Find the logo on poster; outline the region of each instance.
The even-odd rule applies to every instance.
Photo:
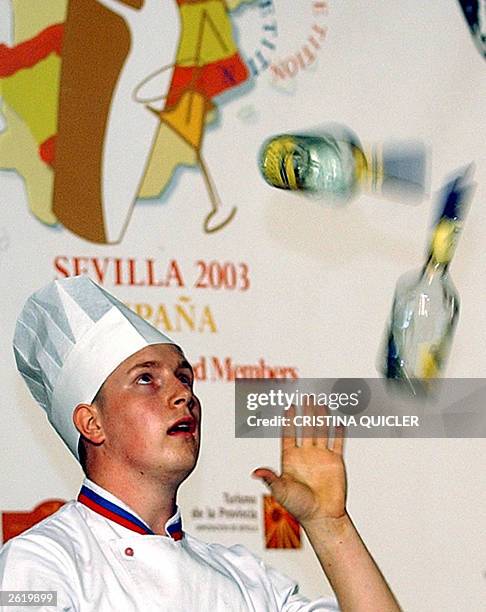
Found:
[[[24,179],[29,207],[36,218],[49,227],[60,224],[87,241],[104,244],[117,244],[124,238],[136,200],[167,200],[172,194],[176,172],[185,167],[198,167],[207,193],[207,210],[201,222],[205,233],[221,230],[234,218],[236,207],[222,200],[202,150],[207,127],[213,123],[224,101],[219,95],[228,92],[242,97],[249,89],[240,87],[269,69],[274,83],[291,79],[314,63],[327,33],[322,20],[328,13],[328,2],[306,0],[306,9],[292,18],[294,27],[308,30],[301,40],[278,33],[285,3],[274,0],[212,0],[132,3],[112,2],[69,3],[65,0],[42,4],[34,18],[22,2],[14,3],[15,28],[12,46],[0,45],[0,84],[6,128],[0,135],[0,169],[14,170]],[[259,11],[249,30],[240,27],[240,13]],[[258,40],[247,55],[239,46],[256,35]]]
[[[297,549],[301,547],[300,526],[297,520],[282,506],[270,495],[263,495],[265,544],[266,548]]]

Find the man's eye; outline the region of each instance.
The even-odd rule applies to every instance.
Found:
[[[192,379],[189,375],[181,374],[179,377],[179,378],[183,383],[188,385],[192,385]]]
[[[151,375],[147,373],[143,373],[145,374],[141,374],[137,379],[137,384],[146,385],[151,383],[152,381],[153,380]]]

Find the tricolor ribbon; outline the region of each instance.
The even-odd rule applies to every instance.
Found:
[[[126,528],[144,535],[155,535],[153,531],[144,523],[134,515],[114,503],[109,501],[86,486],[83,485],[78,496],[77,500],[102,516],[121,525]],[[183,538],[182,524],[180,518],[165,528],[170,537],[175,540],[179,540]]]

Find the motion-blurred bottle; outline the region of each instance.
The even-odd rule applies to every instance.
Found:
[[[376,145],[369,151],[365,150],[356,135],[346,128],[339,126],[332,126],[328,130],[307,134],[283,134],[272,137],[265,141],[260,152],[259,165],[263,177],[270,185],[282,189],[299,191],[324,198],[335,203],[345,204],[360,190],[382,193],[387,196],[405,195],[420,200],[424,194],[426,170],[426,152],[423,144],[416,142],[391,142],[380,146]]]
[[[448,272],[448,267],[453,256],[474,186],[470,181],[473,166],[469,167],[446,186],[441,194],[439,216],[433,228],[426,262],[421,270],[408,272],[399,279],[396,287],[387,337],[383,362],[383,373],[389,379],[393,379],[413,395],[426,395],[434,391],[433,381],[443,372],[449,352],[459,313],[459,298]]]
[[[459,0],[465,18],[468,25],[475,44],[480,54],[486,59],[486,3],[482,0]]]

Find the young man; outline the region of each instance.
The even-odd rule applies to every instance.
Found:
[[[58,608],[67,611],[253,611],[258,612],[336,610],[334,602],[322,598],[311,602],[297,592],[297,583],[268,567],[242,546],[227,547],[205,543],[183,532],[176,500],[178,488],[194,468],[199,454],[201,407],[193,388],[193,372],[181,349],[85,276],[56,281],[32,296],[27,302],[17,324],[14,343],[17,364],[35,398],[46,411],[49,419],[75,456],[80,459],[87,475],[77,501],[69,502],[56,513],[9,542],[0,551],[0,590],[57,591]],[[282,439],[282,475],[263,467],[253,473],[267,484],[275,498],[300,521],[332,586],[342,611],[394,612],[400,609],[380,572],[362,542],[345,509],[346,490],[342,434],[331,445],[327,438],[304,436],[300,447],[293,434]]]

